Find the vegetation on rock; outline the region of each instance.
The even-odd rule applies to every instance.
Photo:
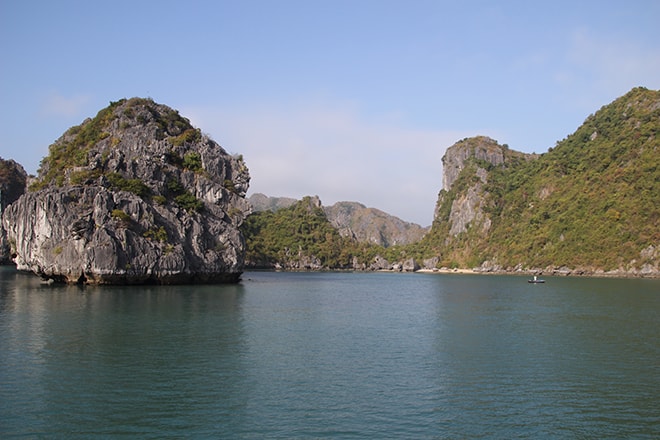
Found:
[[[140,126],[153,128],[152,137],[158,140],[166,139],[173,147],[183,147],[202,140],[201,130],[191,126],[190,121],[169,107],[159,106],[150,99],[133,98],[111,102],[109,106],[98,112],[95,118],[86,120],[81,125],[70,128],[61,138],[49,147],[49,155],[42,160],[37,179],[30,185],[30,190],[35,191],[49,186],[78,185],[88,184],[103,176],[114,190],[127,191],[146,199],[153,195],[156,202],[162,205],[164,201],[170,200],[189,212],[196,212],[202,209],[203,203],[176,181],[171,179],[164,194],[154,194],[151,187],[140,178],[128,178],[119,170],[111,170],[109,164],[112,151],[120,149],[123,141],[122,134],[132,127]],[[204,172],[201,154],[195,151],[187,151],[182,155],[173,148],[163,156],[168,163],[182,169],[198,173]],[[100,160],[90,167],[89,162],[99,155],[101,150]],[[117,107],[122,107],[123,111],[117,111]]]

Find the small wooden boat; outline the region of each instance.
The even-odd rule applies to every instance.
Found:
[[[541,279],[538,279],[537,276],[534,276],[533,279],[528,280],[528,283],[532,283],[536,284],[541,283],[545,283],[545,280]]]

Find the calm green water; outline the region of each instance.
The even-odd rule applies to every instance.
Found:
[[[240,286],[98,288],[42,287],[35,278],[0,268],[0,438],[297,438],[396,439],[561,438],[660,438],[660,280],[627,280],[548,278],[545,285],[529,285],[524,277],[367,273],[246,273]]]

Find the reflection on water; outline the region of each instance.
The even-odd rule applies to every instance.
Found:
[[[37,279],[3,267],[0,271],[0,431],[1,437],[278,438],[654,438],[660,436],[660,342],[660,282],[656,280],[611,280],[552,278],[544,285],[530,285],[518,277],[370,273],[247,273],[240,285],[216,286],[98,287],[42,286]]]

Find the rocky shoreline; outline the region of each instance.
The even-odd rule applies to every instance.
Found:
[[[394,265],[389,268],[352,268],[336,269],[306,266],[285,268],[281,266],[267,268],[247,267],[246,271],[300,272],[367,272],[432,274],[479,275],[513,275],[567,277],[600,278],[642,279],[660,279],[660,272],[656,271],[641,273],[637,271],[630,271],[618,270],[614,271],[592,270],[573,270],[563,267],[540,269],[524,269],[508,270],[504,269],[462,268],[418,268],[414,270],[398,265]]]
[[[506,275],[568,277],[595,278],[640,279],[660,279],[660,272],[656,271],[646,272],[619,270],[610,271],[596,270],[574,270],[564,267],[558,267],[542,269],[518,269],[514,270],[474,268],[470,269],[464,268],[450,268],[446,267],[436,268],[419,268],[415,270],[405,269],[398,264],[391,268],[369,269],[358,269],[354,268],[340,269],[334,269],[314,267],[284,268],[280,266],[269,268],[261,268],[251,267],[244,270],[249,271],[288,272],[368,272],[401,273],[438,274],[463,275]],[[13,267],[19,272],[32,273],[18,269],[14,262],[3,262],[0,266]],[[240,274],[238,278],[233,282],[240,282]]]
[[[632,279],[637,278],[660,279],[660,272],[655,271],[651,272],[627,271],[621,270],[611,271],[595,270],[597,271],[573,270],[565,268],[554,269],[506,270],[482,270],[481,268],[465,269],[459,269],[441,268],[439,269],[421,269],[415,272],[421,273],[456,274],[504,275],[527,275],[531,276],[535,275],[539,276],[572,277],[601,278],[627,278]]]

